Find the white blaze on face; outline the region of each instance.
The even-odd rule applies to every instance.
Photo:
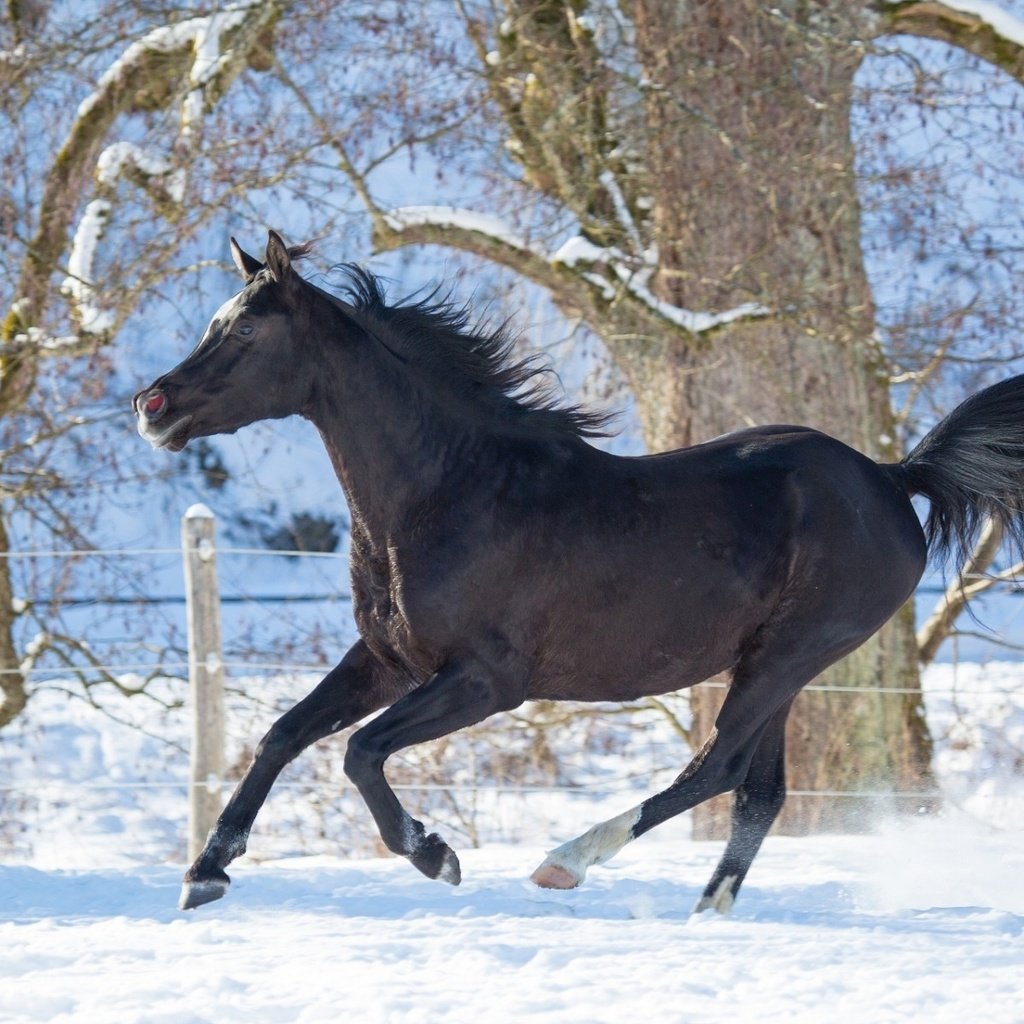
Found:
[[[208,336],[218,325],[223,323],[230,319],[239,305],[239,301],[241,294],[240,291],[224,302],[214,314],[204,334],[204,338]]]

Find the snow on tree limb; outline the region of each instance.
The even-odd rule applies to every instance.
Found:
[[[97,162],[96,175],[100,184],[111,187],[129,170],[134,170],[146,178],[160,178],[164,180],[164,190],[173,201],[180,203],[184,197],[186,175],[183,168],[175,166],[168,158],[127,141],[120,141],[109,146],[102,152]]]
[[[62,286],[62,292],[71,297],[74,303],[80,328],[83,333],[97,335],[106,333],[113,329],[116,317],[113,312],[98,305],[95,289],[92,282],[95,253],[111,209],[110,203],[104,199],[93,199],[87,206],[75,232],[68,264],[69,274]]]
[[[656,268],[652,263],[641,263],[613,248],[600,247],[581,236],[572,237],[549,255],[522,237],[500,218],[455,207],[441,206],[414,206],[394,209],[383,215],[383,221],[390,230],[399,234],[413,227],[430,227],[442,230],[469,232],[484,236],[503,247],[536,257],[541,256],[547,264],[579,269],[580,276],[599,291],[608,302],[617,294],[616,283],[655,315],[692,334],[699,334],[738,320],[767,316],[772,311],[758,303],[745,303],[731,309],[714,313],[684,309],[658,299],[646,285]],[[606,267],[614,276],[612,280],[594,271],[594,267]]]
[[[154,29],[128,46],[100,78],[96,89],[78,106],[78,120],[85,119],[102,102],[107,91],[120,86],[134,67],[154,53],[168,53],[190,47],[194,54],[188,76],[189,89],[181,109],[181,134],[188,137],[204,114],[204,88],[223,68],[228,55],[220,49],[222,32],[242,23],[253,3],[249,2],[229,10]],[[94,267],[97,248],[113,206],[108,198],[96,198],[88,203],[76,228],[68,261],[68,273],[60,291],[72,299],[81,332],[90,335],[103,335],[113,330],[117,319],[114,312],[99,305],[94,282]],[[111,191],[126,171],[134,171],[144,179],[164,178],[164,193],[172,202],[180,203],[185,195],[185,168],[176,168],[170,159],[131,142],[119,141],[105,148],[96,162],[96,179],[104,191]]]
[[[904,0],[883,0],[876,7],[884,16],[884,31],[903,32],[952,44],[1006,71],[1019,81],[1024,82],[1024,20],[1008,11],[1001,5],[990,0],[926,0],[915,2]]]
[[[598,174],[598,179],[612,200],[617,219],[638,252],[642,250],[643,246],[639,231],[630,213],[625,197],[613,172],[606,168]]]
[[[430,225],[445,228],[453,228],[482,234],[513,248],[541,255],[541,251],[531,245],[513,229],[498,217],[457,207],[424,205],[396,208],[384,214],[384,220],[388,227],[398,233],[410,227]]]
[[[949,8],[953,11],[973,16],[1004,39],[1024,47],[1024,20],[1011,14],[998,4],[987,0],[943,0],[933,6]]]
[[[190,89],[182,108],[182,132],[187,135],[201,119],[204,112],[206,85],[222,72],[231,51],[224,50],[221,45],[221,34],[239,24],[246,18],[246,8],[253,7],[255,0],[249,0],[236,9],[212,14],[206,18],[194,19],[198,23],[194,38],[195,57],[189,76]]]
[[[18,297],[0,325],[0,349],[10,348],[10,358],[0,350],[0,416],[19,406],[34,384],[36,357],[58,349],[66,351],[77,343],[87,346],[115,326],[116,312],[102,309],[95,296],[93,263],[104,220],[112,212],[113,188],[119,177],[128,178],[152,197],[160,214],[170,216],[184,194],[186,156],[197,148],[198,133],[191,130],[197,118],[225,91],[240,70],[265,48],[267,36],[289,0],[244,0],[211,15],[155,28],[131,43],[100,77],[93,91],[79,104],[65,139],[46,171],[38,212],[36,233],[26,247],[15,292]],[[118,118],[133,109],[137,96],[155,85],[167,85],[165,104],[184,91],[178,148],[167,146],[175,155],[173,169],[168,159],[123,142],[104,147],[105,139]],[[55,291],[51,276],[62,264],[69,271],[64,290],[71,298],[81,336],[70,338],[48,338],[38,326]],[[87,196],[93,178],[97,189],[80,218],[78,197]]]
[[[78,120],[86,119],[98,105],[105,101],[110,92],[121,87],[132,72],[153,54],[169,54],[191,47],[195,54],[189,78],[192,89],[186,102],[185,125],[189,114],[198,117],[202,112],[202,96],[198,101],[198,109],[192,95],[210,81],[221,68],[223,56],[220,50],[220,36],[223,31],[241,24],[249,15],[252,8],[259,6],[258,0],[247,0],[225,11],[153,29],[140,39],[133,42],[99,79],[95,90],[80,103],[77,113]]]
[[[692,334],[703,333],[739,320],[764,317],[772,314],[769,308],[757,303],[744,303],[731,309],[713,313],[689,310],[658,299],[639,281],[632,278],[626,278],[625,283],[630,292],[661,316]],[[615,270],[621,274],[625,268],[616,266]]]
[[[692,334],[702,333],[738,320],[767,316],[772,312],[769,308],[756,303],[745,303],[731,309],[714,313],[689,310],[657,298],[646,286],[657,267],[650,263],[633,266],[624,255],[613,249],[599,247],[579,236],[575,236],[562,245],[549,259],[567,266],[606,264],[629,293],[661,317]],[[610,282],[604,282],[611,288]]]

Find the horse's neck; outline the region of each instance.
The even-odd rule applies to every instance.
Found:
[[[332,463],[353,513],[377,541],[388,542],[425,508],[436,506],[448,489],[456,490],[488,442],[473,428],[462,429],[438,407],[432,407],[402,375],[383,363],[380,352],[364,353],[359,366],[332,366],[323,377],[331,391],[320,400],[317,412],[311,417],[319,430]]]

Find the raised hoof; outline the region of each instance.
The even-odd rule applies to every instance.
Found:
[[[531,876],[531,881],[541,888],[565,890],[575,888],[580,884],[581,880],[564,867],[545,861]]]
[[[454,886],[460,885],[461,879],[461,869],[457,856],[436,832],[426,836],[410,859],[414,866],[429,878],[443,881]]]
[[[226,876],[223,880],[216,879],[204,880],[185,880],[182,885],[178,906],[182,910],[190,910],[224,897],[229,885],[229,881]]]

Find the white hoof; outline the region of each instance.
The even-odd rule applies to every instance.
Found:
[[[531,874],[531,881],[540,888],[564,890],[575,888],[582,882],[583,878],[561,865],[547,859]]]

